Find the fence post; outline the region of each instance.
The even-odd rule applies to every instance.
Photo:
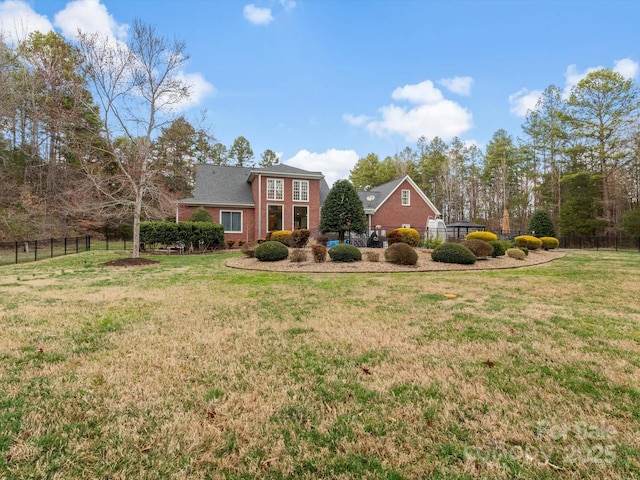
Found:
[[[18,264],[18,254],[19,256],[18,249],[18,243],[16,240],[15,245],[15,263]],[[639,242],[639,251],[640,249],[640,241]],[[640,237],[638,238],[640,239]]]
[[[87,235],[85,240],[86,244],[86,251],[90,251],[91,249],[91,236],[89,235]]]
[[[67,255],[67,237],[65,237],[64,240],[64,255]]]
[[[105,248],[108,252],[109,248],[109,240],[108,233],[105,233],[105,240],[106,244]]]
[[[54,240],[52,237],[50,240],[50,258],[53,258],[54,250]]]
[[[36,239],[34,242],[34,261],[37,261],[37,259],[38,243]]]
[[[79,243],[78,241],[79,237],[75,237],[75,241],[76,253],[79,253]]]

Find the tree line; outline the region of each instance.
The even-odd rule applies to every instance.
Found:
[[[190,96],[190,88],[177,74],[188,58],[185,43],[159,36],[153,27],[136,20],[128,44],[121,44],[103,36],[83,33],[72,44],[56,33],[33,33],[16,45],[0,41],[0,239],[18,240],[89,233],[106,227],[113,231],[121,226],[136,226],[140,219],[152,220],[170,218],[175,210],[173,200],[190,196],[194,185],[195,165],[202,163],[245,166],[254,165],[254,153],[248,140],[240,135],[229,148],[218,142],[200,119],[194,124],[176,113],[181,103]],[[261,156],[260,166],[278,164],[277,154],[267,149]]]
[[[638,89],[634,82],[611,70],[601,69],[590,73],[567,93],[552,85],[544,91],[535,108],[527,113],[520,137],[515,138],[503,129],[496,131],[484,151],[455,138],[448,143],[437,137],[432,139],[420,138],[414,148],[407,147],[395,155],[380,159],[374,152],[360,159],[350,173],[350,180],[358,189],[370,189],[407,173],[441,210],[445,224],[464,219],[484,224],[490,229],[499,231],[505,211],[509,214],[511,229],[524,231],[532,214],[539,210],[547,212],[562,235],[578,234],[585,235],[626,233],[640,236],[640,130]]]

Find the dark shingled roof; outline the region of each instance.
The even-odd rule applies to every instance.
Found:
[[[196,166],[196,179],[193,198],[185,199],[180,202],[184,204],[213,205],[239,205],[254,206],[254,201],[251,186],[247,181],[252,170],[251,168],[243,167],[222,166],[201,164]]]
[[[381,204],[398,186],[406,177],[401,177],[384,184],[375,187],[368,191],[359,191],[358,194],[363,204],[364,209],[366,213],[373,213]],[[373,199],[369,200],[370,197],[374,197]]]
[[[316,177],[320,179],[320,201],[323,202],[330,190],[321,172],[311,172],[284,164],[280,164],[268,167],[260,168],[224,166],[202,164],[196,166],[196,179],[193,198],[182,199],[179,203],[197,205],[222,205],[245,206],[255,206],[253,195],[249,181],[257,174],[267,175],[271,174],[281,176],[307,178],[312,178]]]

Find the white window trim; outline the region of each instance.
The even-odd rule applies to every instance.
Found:
[[[282,228],[283,229],[285,228],[284,227],[285,205],[283,204],[271,203],[267,205],[267,232],[278,231],[276,230],[269,230],[269,210],[271,206],[277,206],[282,208],[281,218]]]
[[[240,230],[226,230],[223,232],[228,233],[242,233],[243,231],[243,211],[241,210],[220,210],[220,225],[224,225],[222,219],[223,213],[240,213]]]
[[[292,207],[292,226],[295,226],[295,209],[298,208],[305,208],[306,210],[307,226],[304,228],[309,229],[309,206],[307,205],[302,205],[294,204]]]
[[[410,189],[402,189],[401,192],[401,205],[404,206],[410,206],[411,202],[411,193]],[[406,204],[405,201],[405,191],[406,193]]]
[[[296,179],[292,180],[292,200],[295,202],[304,202],[308,203],[309,201],[309,181],[307,180],[294,180]],[[299,190],[300,196],[301,198],[296,199],[295,196],[295,186],[296,182],[298,182],[300,186]],[[306,186],[306,198],[302,198],[302,195],[303,191],[301,187],[304,183]]]
[[[267,201],[284,201],[284,180],[277,178],[267,178],[266,187],[267,185]],[[270,182],[274,182],[274,186],[273,190],[274,196],[273,198],[269,196],[270,192],[269,185]],[[276,188],[278,184],[282,187],[280,189]],[[280,191],[280,197],[277,196],[278,190]]]

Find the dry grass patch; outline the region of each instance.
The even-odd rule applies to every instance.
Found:
[[[640,347],[637,273],[640,255],[573,252],[553,263],[528,269],[401,274],[295,274],[233,270],[223,266],[234,254],[158,258],[161,264],[143,269],[111,269],[97,266],[114,258],[105,251],[49,261],[37,265],[39,285],[27,280],[33,271],[23,265],[0,270],[0,384],[0,478],[335,478],[631,478],[640,474],[638,436],[640,417]]]

